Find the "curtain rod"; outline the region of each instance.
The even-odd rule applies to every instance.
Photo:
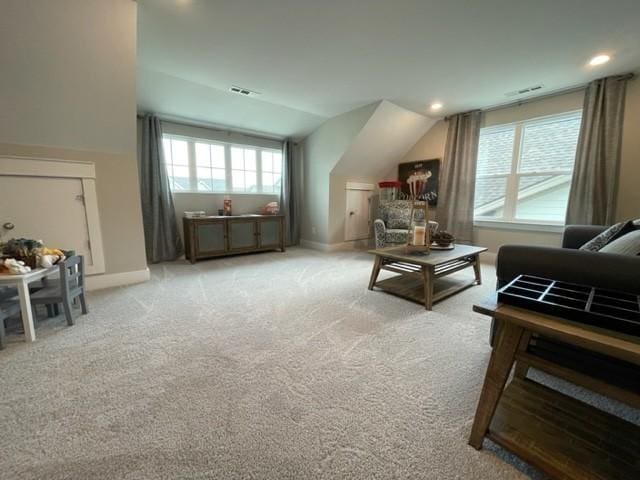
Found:
[[[201,122],[196,120],[190,120],[183,117],[162,114],[158,114],[150,112],[137,112],[137,118],[142,118],[146,115],[154,115],[162,121],[168,122],[190,127],[204,128],[212,131],[230,134],[237,134],[245,137],[282,142],[286,140],[285,138],[277,136],[268,136],[250,133],[240,130],[235,130],[221,127],[217,125],[205,122]]]
[[[520,106],[529,103],[572,93],[578,92],[586,89],[588,84],[583,84],[576,86],[570,87],[534,97],[530,97],[515,101],[506,103],[493,105],[485,108],[472,110],[473,111],[480,110],[484,113],[511,107]],[[618,81],[627,80],[632,80],[636,78],[636,74],[633,72],[619,75],[614,75],[611,77],[618,77]],[[444,118],[446,121],[450,115]],[[471,112],[463,112],[467,114]]]

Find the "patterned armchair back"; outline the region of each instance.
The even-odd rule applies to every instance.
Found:
[[[411,202],[407,200],[392,200],[394,201],[381,202],[378,209],[378,218],[383,220],[387,229],[408,229],[409,227],[411,208]],[[415,220],[423,220],[424,216],[423,211],[419,210],[415,212]]]

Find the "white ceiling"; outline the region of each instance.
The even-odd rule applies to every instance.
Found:
[[[640,65],[640,0],[628,0],[260,0],[139,0],[139,105],[143,109],[284,136],[302,136],[321,124],[325,119],[384,98],[416,112],[430,115],[426,105],[437,99],[446,105],[439,115],[510,102],[520,97],[507,97],[504,93],[539,84],[546,86],[537,95],[578,85],[598,77],[637,69]],[[239,85],[262,93],[257,99],[245,98],[226,92],[231,85]],[[612,62],[596,68],[585,66],[592,55],[602,52],[612,54]]]

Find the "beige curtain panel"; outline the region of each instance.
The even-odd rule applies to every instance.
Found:
[[[459,243],[472,243],[473,237],[473,211],[475,188],[476,167],[481,119],[481,111],[466,112],[448,118],[448,130],[441,176],[440,191],[437,210],[437,219],[441,228],[453,233]]]
[[[603,78],[593,81],[586,87],[581,126],[576,154],[576,159],[567,209],[566,224],[607,225],[614,223],[618,182],[626,87],[627,80],[632,76],[627,75]]]

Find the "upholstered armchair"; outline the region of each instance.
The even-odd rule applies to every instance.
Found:
[[[411,207],[411,202],[407,200],[393,200],[395,201],[381,202],[378,209],[378,214],[377,218],[374,222],[374,228],[376,248],[406,243],[410,219]],[[429,221],[429,228],[432,236],[438,230],[438,223],[434,221]],[[422,219],[423,211],[416,211],[416,220]]]

